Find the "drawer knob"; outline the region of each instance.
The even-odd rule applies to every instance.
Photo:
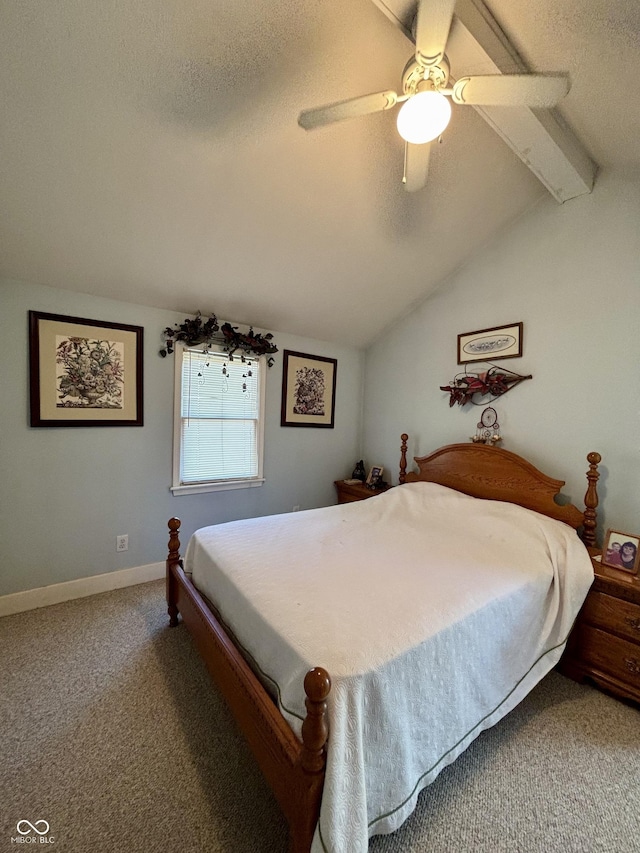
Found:
[[[625,623],[629,625],[634,630],[640,631],[640,618],[625,617]]]
[[[625,658],[625,665],[628,671],[635,674],[640,674],[640,663],[637,659],[629,658]]]

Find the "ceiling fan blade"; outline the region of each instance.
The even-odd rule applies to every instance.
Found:
[[[373,113],[391,108],[398,102],[398,95],[391,90],[367,95],[303,111],[298,118],[298,124],[306,130],[308,130],[345,119]]]
[[[415,26],[416,60],[422,65],[428,67],[439,64],[444,54],[453,16],[455,0],[419,0]]]
[[[431,151],[431,143],[419,144],[419,145],[406,142],[405,145],[405,157],[403,183],[404,187],[407,192],[414,192],[424,187],[427,181],[430,155]]]
[[[570,90],[570,79],[565,75],[549,75],[531,74],[529,75],[497,75],[462,77],[453,86],[452,99],[459,104],[495,106],[527,106],[536,108],[550,108],[559,102]]]

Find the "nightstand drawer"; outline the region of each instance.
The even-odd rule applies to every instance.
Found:
[[[585,663],[630,685],[640,689],[640,644],[630,642],[606,633],[597,628],[582,625],[579,630],[580,657]]]
[[[341,504],[368,499],[388,490],[390,486],[386,485],[380,488],[373,490],[368,488],[362,483],[347,483],[343,481],[334,481],[338,496],[338,503]]]
[[[582,621],[589,623],[620,635],[633,641],[640,642],[640,606],[603,593],[593,592],[588,597],[581,614]]]
[[[374,492],[370,495],[362,494],[357,494],[343,490],[339,493],[339,503],[344,503],[351,502],[360,501],[369,497],[373,496]]]

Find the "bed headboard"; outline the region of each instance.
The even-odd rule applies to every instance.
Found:
[[[582,540],[590,547],[595,546],[596,508],[598,504],[597,488],[599,453],[588,453],[589,470],[587,474],[588,486],[585,498],[586,510],[582,511],[572,504],[560,505],[554,500],[566,482],[547,476],[524,458],[502,448],[477,443],[453,444],[442,447],[427,456],[414,458],[419,472],[406,472],[407,433],[402,437],[399,483],[425,481],[438,483],[475,497],[511,502],[536,511],[566,523],[576,529],[583,527]]]

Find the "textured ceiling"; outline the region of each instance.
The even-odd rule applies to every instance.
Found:
[[[307,133],[296,125],[300,109],[397,86],[412,45],[370,0],[232,0],[140,0],[127,4],[104,0],[0,0],[2,27],[0,39],[0,275],[188,313],[214,311],[220,318],[285,332],[364,346],[539,199],[555,205],[542,185],[472,109],[458,108],[432,159],[428,187],[416,194],[405,194],[401,186],[403,151],[391,112],[365,117]],[[559,111],[601,168],[640,168],[640,110],[630,84],[640,74],[640,3],[617,0],[489,0],[488,6],[531,69],[569,71],[574,85]]]

